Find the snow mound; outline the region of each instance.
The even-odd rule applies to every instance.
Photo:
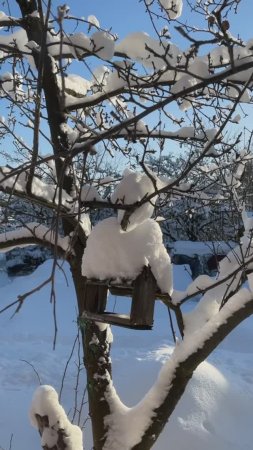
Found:
[[[245,383],[242,376],[235,373],[240,364],[240,359],[234,360],[235,354],[230,355],[224,351],[218,350],[215,358],[216,368],[211,362],[203,362],[195,372],[192,379],[188,385],[185,393],[176,408],[166,427],[166,431],[160,436],[153,450],[163,450],[167,448],[169,438],[175,443],[177,450],[211,450],[215,449],[224,450],[250,450],[252,443],[252,435],[250,431],[250,424],[252,408],[252,390],[249,383]],[[173,349],[165,346],[152,353],[152,359],[165,362]]]
[[[253,324],[251,317],[238,326],[214,352],[208,362],[202,363],[194,374],[173,414],[153,449],[158,450],[167,450],[169,446],[178,450],[252,450],[253,360],[252,356]],[[12,450],[40,449],[38,431],[32,429],[27,420],[28,400],[36,383],[33,371],[28,368],[20,358],[30,361],[38,371],[43,382],[54,384],[59,389],[63,371],[76,333],[75,295],[70,273],[66,263],[65,270],[70,283],[67,287],[62,270],[58,269],[56,276],[57,299],[59,300],[58,319],[60,336],[56,350],[52,350],[52,332],[50,296],[50,287],[38,291],[13,319],[9,321],[9,315],[0,315],[2,349],[0,364],[0,394],[3,413],[0,418],[1,441],[0,445],[5,449],[9,448],[10,435],[14,432]],[[138,345],[136,345],[136,331],[114,326],[115,343],[113,347],[114,381],[123,401],[130,406],[136,404],[136,399],[141,399],[153,383],[156,378],[161,362],[166,362],[173,350],[174,345],[167,346],[169,339],[168,321],[162,302],[156,302],[156,318],[153,331],[138,332]],[[0,287],[0,298],[3,306],[14,299],[19,294],[34,288],[48,277],[51,272],[52,261],[47,261],[31,275],[14,279],[10,284]],[[191,279],[187,271],[181,266],[176,265],[173,272],[175,288],[185,289]],[[69,411],[73,404],[73,381],[76,375],[76,367],[73,361],[74,367],[67,378],[67,389],[63,399]],[[88,421],[85,431],[86,448],[92,448],[91,434]]]
[[[134,280],[142,270],[144,266],[150,265],[152,272],[156,279],[158,285],[162,292],[171,293],[172,289],[172,268],[170,258],[163,244],[161,230],[158,224],[152,219],[147,219],[140,225],[134,228],[130,231],[124,232],[121,228],[116,218],[112,217],[102,221],[95,226],[88,238],[86,247],[83,258],[82,273],[88,278],[94,278],[102,280],[111,279],[119,280],[125,279]]]
[[[111,198],[113,203],[130,205],[140,201],[149,195],[155,192],[155,186],[152,180],[153,179],[155,183],[159,181],[156,178],[155,174],[151,173],[150,177],[147,175],[139,172],[135,172],[127,169],[124,172],[122,181],[117,186]],[[128,226],[128,231],[143,223],[144,221],[152,216],[154,209],[154,205],[156,201],[156,197],[153,197],[151,201],[147,202],[140,207],[130,216]],[[121,223],[125,213],[124,209],[123,210],[118,211],[118,223]]]

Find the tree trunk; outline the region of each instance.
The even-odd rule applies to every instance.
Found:
[[[84,356],[84,362],[87,373],[87,383],[89,402],[89,411],[92,424],[94,444],[94,450],[102,450],[105,439],[104,417],[110,413],[108,404],[105,399],[105,393],[110,381],[111,367],[109,354],[110,352],[110,345],[107,340],[107,326],[102,330],[94,323],[87,322],[85,328],[82,329],[82,341]],[[67,158],[70,150],[68,147],[67,136],[64,134],[62,125],[66,123],[66,118],[62,108],[62,101],[59,88],[53,66],[53,59],[45,49],[43,64],[40,64],[43,68],[42,86],[45,95],[48,117],[48,121],[55,160],[58,183],[66,192],[70,193],[72,186],[72,177],[66,174],[67,167],[60,157],[65,153]],[[81,273],[82,256],[85,247],[86,239],[83,230],[79,226],[76,230],[77,225],[75,221],[66,217],[62,221],[65,236],[74,232],[75,238],[74,248],[75,254],[70,263],[77,299],[79,315],[80,317],[83,311],[83,296],[85,285],[85,280]],[[29,1],[25,0],[17,0],[24,20],[24,25],[29,41],[34,41],[41,45],[43,33],[47,32],[39,17],[30,15],[38,9],[36,0]],[[37,68],[39,67],[39,55],[35,53],[33,54]]]
[[[84,359],[84,364],[86,369],[87,379],[87,388],[89,404],[89,414],[91,419],[93,435],[93,446],[94,450],[102,450],[105,442],[105,435],[106,431],[104,423],[105,416],[109,415],[110,411],[108,403],[105,398],[105,394],[111,381],[110,343],[108,340],[108,326],[100,325],[93,322],[86,321],[84,326],[81,328]],[[77,297],[79,314],[80,317],[83,311],[85,284],[85,279],[81,274],[81,261],[76,260],[72,266],[72,274]]]

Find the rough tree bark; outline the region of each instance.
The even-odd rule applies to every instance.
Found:
[[[47,445],[43,446],[43,450],[65,450],[66,446],[64,442],[64,437],[66,436],[65,431],[61,429],[57,431],[58,438],[57,440],[57,444],[52,447],[48,447]],[[42,436],[44,430],[46,429],[50,429],[49,421],[48,416],[41,416],[38,414],[36,414],[36,418],[40,435]],[[54,430],[51,431],[54,432]]]
[[[89,411],[92,424],[94,444],[94,450],[99,450],[103,448],[103,444],[105,440],[104,417],[110,413],[109,407],[104,398],[104,393],[108,383],[106,380],[108,372],[111,373],[111,369],[109,355],[110,349],[108,346],[106,338],[106,332],[101,331],[96,324],[87,322],[87,326],[82,329],[82,341],[84,357],[84,362],[87,373],[87,381],[89,404]],[[63,110],[60,92],[57,82],[52,63],[52,58],[45,49],[44,56],[44,60],[41,65],[39,59],[39,55],[34,52],[34,57],[37,67],[43,67],[42,87],[44,92],[47,107],[48,121],[55,158],[57,176],[59,185],[67,192],[71,191],[73,181],[70,175],[66,175],[67,165],[63,163],[59,156],[64,154],[68,156],[69,147],[66,136],[62,130],[62,125],[66,123],[66,117]],[[63,222],[63,228],[66,236],[73,232],[75,236],[74,248],[75,256],[70,259],[70,266],[72,273],[77,298],[78,312],[81,317],[83,310],[83,295],[85,287],[85,280],[81,273],[81,267],[82,257],[85,246],[86,238],[81,228],[76,229],[76,223],[64,217]],[[30,16],[33,12],[38,10],[38,6],[36,1],[16,0],[19,6],[24,20],[24,26],[28,36],[28,40],[41,44],[43,32],[46,32],[39,17]],[[89,345],[95,332],[99,340],[99,345]],[[97,377],[93,376],[97,373]]]

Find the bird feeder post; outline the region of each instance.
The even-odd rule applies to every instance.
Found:
[[[130,316],[130,322],[135,326],[141,326],[145,329],[151,329],[153,325],[154,308],[156,296],[157,288],[157,284],[149,266],[145,266],[140,274],[134,282],[132,301],[131,311]]]
[[[107,300],[108,288],[106,285],[103,285],[86,283],[84,295],[84,311],[88,311],[92,313],[96,313],[101,314],[105,311],[106,307]]]

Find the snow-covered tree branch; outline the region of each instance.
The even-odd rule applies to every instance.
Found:
[[[8,251],[12,248],[25,246],[30,245],[42,245],[47,246],[53,249],[57,248],[57,254],[61,257],[67,256],[68,252],[72,253],[71,252],[71,243],[68,237],[57,236],[54,230],[50,229],[43,225],[38,223],[26,223],[24,227],[19,228],[12,231],[6,232],[0,235],[0,251]]]
[[[70,422],[64,410],[58,401],[58,396],[55,390],[50,386],[45,385],[39,387],[35,393],[33,399],[30,412],[30,417],[32,425],[37,428],[41,436],[41,444],[43,449],[48,450],[65,450],[63,449],[72,450],[83,450],[82,437],[81,429]]]

